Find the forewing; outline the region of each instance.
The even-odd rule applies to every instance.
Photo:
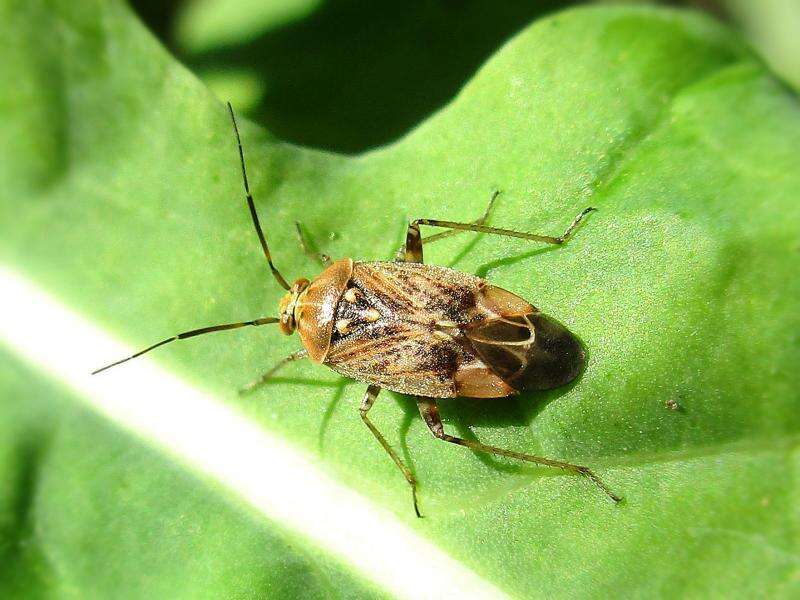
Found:
[[[465,334],[478,356],[509,385],[518,391],[551,389],[562,386],[576,378],[583,369],[585,355],[579,340],[565,327],[553,319],[539,312],[534,312],[526,315],[505,317],[488,320],[466,330]]]
[[[370,263],[355,263],[351,282],[366,293],[383,315],[391,315],[394,319],[424,323],[443,321],[463,324],[483,317],[483,312],[478,306],[482,288],[486,285],[482,279],[449,268],[413,263],[374,262]]]
[[[465,332],[473,347],[482,360],[506,381],[510,382],[517,378],[527,366],[529,349],[534,340],[534,333],[532,325],[526,316],[496,318],[485,321],[478,326],[469,329]]]
[[[403,393],[433,397],[452,397],[456,395],[453,376],[458,366],[464,359],[463,348],[447,336],[441,336],[412,322],[383,319],[332,341],[325,363],[337,372],[354,379],[376,384],[388,389]]]

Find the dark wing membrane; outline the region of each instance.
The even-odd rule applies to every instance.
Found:
[[[464,355],[464,349],[452,339],[438,336],[432,331],[411,322],[382,319],[362,328],[358,332],[333,340],[324,364],[347,377],[376,384],[387,389],[403,393],[433,397],[452,397],[456,396],[454,375],[460,363],[471,358]]]
[[[534,337],[533,327],[526,317],[510,317],[487,320],[465,331],[466,335],[476,352],[487,365],[507,382],[515,380],[524,370],[528,361],[527,356]]]
[[[554,320],[541,313],[536,312],[525,315],[488,320],[466,330],[465,333],[479,357],[508,384],[518,391],[550,389],[564,385],[577,377],[583,367],[585,356],[579,341],[564,327]]]

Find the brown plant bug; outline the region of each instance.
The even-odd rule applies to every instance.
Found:
[[[411,485],[414,510],[419,517],[415,477],[367,416],[382,388],[414,396],[423,419],[435,438],[479,451],[566,470],[587,477],[615,502],[621,501],[588,467],[498,448],[446,434],[439,413],[436,399],[457,397],[498,398],[533,390],[544,390],[564,386],[580,374],[585,358],[582,346],[573,334],[523,299],[480,278],[448,268],[423,264],[423,244],[466,230],[560,245],[567,241],[590,208],[580,213],[559,238],[484,226],[486,215],[471,224],[420,218],[409,223],[405,243],[393,262],[355,262],[349,258],[332,261],[327,255],[310,253],[297,226],[302,249],[319,260],[326,269],[313,281],[300,277],[291,286],[274,265],[254,204],[246,173],[244,155],[233,109],[228,105],[238,148],[246,199],[255,230],[273,277],[288,292],[279,303],[279,316],[205,327],[177,334],[94,372],[100,372],[173,341],[222,330],[277,323],[283,334],[299,333],[303,348],[289,355],[242,391],[256,388],[289,362],[307,358],[346,376],[369,384],[360,407],[360,417]],[[421,224],[449,230],[423,239],[420,235]]]
[[[665,406],[670,410],[680,412],[684,409],[682,407],[678,402],[678,401],[673,398],[668,398],[665,402]]]

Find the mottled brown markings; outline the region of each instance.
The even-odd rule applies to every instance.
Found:
[[[518,378],[525,370],[527,345],[531,335],[530,325],[524,316],[512,316],[505,320],[482,304],[485,294],[533,310],[528,304],[509,293],[489,286],[481,279],[442,267],[388,263],[354,263],[352,276],[336,309],[336,317],[348,326],[333,330],[327,365],[345,375],[359,377],[396,391],[436,397],[452,397],[459,394],[456,378],[470,390],[481,395],[504,395],[514,388],[491,379],[498,376],[508,379]],[[455,376],[460,368],[471,369],[472,375]],[[447,298],[456,298],[456,310],[447,302]],[[503,328],[518,330],[516,334],[507,332],[502,336]],[[484,392],[474,387],[482,385],[488,386]],[[351,303],[345,296],[357,299]]]
[[[560,385],[577,375],[583,359],[582,353],[564,352],[557,337],[544,337],[538,347],[530,315],[539,315],[530,304],[507,291],[488,285],[484,280],[443,267],[397,263],[355,263],[348,288],[356,291],[358,302],[340,301],[337,316],[357,319],[360,326],[349,328],[347,336],[333,336],[328,366],[347,376],[360,378],[400,392],[435,397],[453,397],[466,390],[479,397],[504,396],[534,385],[546,389]],[[365,314],[371,307],[382,315],[374,324],[366,322]],[[456,311],[442,297],[456,298],[460,303]],[[511,310],[506,318],[500,314]]]
[[[438,374],[442,381],[452,380],[455,372],[459,364],[459,352],[454,348],[454,344],[445,342],[433,345],[426,360],[430,366],[430,370]],[[424,361],[423,365],[427,366]]]
[[[335,323],[335,331],[340,335],[345,335],[349,333],[351,322],[349,319],[338,319]]]
[[[408,329],[404,328],[401,323],[384,322],[373,324],[362,323],[357,338],[347,340],[347,336],[340,335],[331,343],[335,350],[331,358],[337,360],[346,360],[358,357],[361,352],[367,354],[382,347],[391,348],[392,352],[401,353],[401,349],[392,347],[394,343],[401,342],[412,338],[409,333]]]
[[[404,392],[434,395],[438,397],[451,397],[455,395],[453,376],[458,367],[465,359],[463,347],[452,339],[442,340],[435,336],[436,331],[431,328],[422,328],[413,323],[383,320],[372,326],[365,326],[359,335],[346,336],[332,343],[327,363],[331,368],[345,375],[355,373],[371,382]]]
[[[453,338],[450,334],[440,329],[437,329],[433,331],[433,335],[440,339],[440,340],[447,341],[451,341]]]
[[[450,302],[442,307],[442,313],[452,321],[464,321],[466,316],[473,314],[473,309],[477,306],[476,293],[462,288],[454,292],[451,288]]]
[[[372,304],[384,314],[391,314],[408,321],[423,324],[445,321],[464,323],[474,318],[474,309],[477,303],[476,296],[481,279],[442,267],[397,263],[357,263],[354,269],[354,284],[371,298]]]
[[[384,314],[406,313],[415,309],[415,298],[410,290],[380,273],[370,272],[371,281],[367,284],[360,282],[356,283],[359,288],[369,300],[372,305]]]

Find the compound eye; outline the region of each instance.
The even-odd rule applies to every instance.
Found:
[[[280,318],[279,327],[282,333],[286,335],[290,335],[294,332],[295,328],[295,322],[293,317],[294,316],[286,312],[282,312]]]

